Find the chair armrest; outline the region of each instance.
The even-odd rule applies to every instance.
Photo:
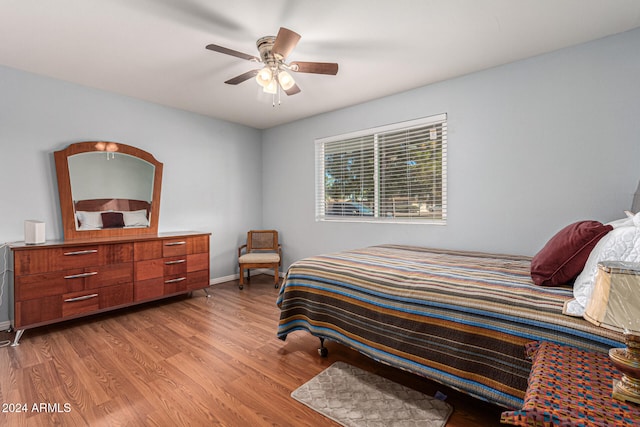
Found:
[[[246,249],[247,245],[245,244],[241,246],[238,249],[238,257],[240,257],[242,252],[242,249]]]

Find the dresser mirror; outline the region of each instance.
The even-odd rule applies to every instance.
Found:
[[[54,152],[64,235],[65,240],[134,236],[138,235],[157,234],[163,165],[149,153],[138,148],[115,142],[91,141],[71,144],[66,149]]]

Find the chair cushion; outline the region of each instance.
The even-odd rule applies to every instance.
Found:
[[[245,254],[239,257],[239,263],[278,263],[280,260],[280,256],[276,253],[263,253],[257,252],[259,253],[251,253]]]

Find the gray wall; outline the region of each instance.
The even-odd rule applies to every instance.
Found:
[[[213,233],[211,244],[211,278],[223,278],[237,273],[237,246],[245,237],[246,229],[261,227],[262,221],[262,198],[260,186],[255,184],[261,180],[261,135],[258,130],[206,117],[11,69],[0,67],[0,170],[4,178],[0,210],[0,243],[24,240],[23,223],[25,219],[45,220],[47,240],[63,238],[53,152],[75,142],[94,140],[115,141],[138,147],[151,153],[164,165],[159,231],[201,230]],[[7,290],[5,286],[0,313],[0,324],[8,318]],[[0,269],[4,265],[0,255]]]
[[[629,209],[640,175],[640,29],[608,38],[454,79],[268,130],[263,133],[263,226],[281,231],[286,265],[304,256],[388,242],[428,246],[534,255],[557,230],[574,221],[585,219],[607,221],[623,217],[623,209]],[[448,113],[448,222],[447,226],[427,225],[335,223],[314,222],[314,139],[440,113]]]

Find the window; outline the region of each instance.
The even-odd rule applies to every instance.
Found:
[[[446,114],[434,116],[334,137],[316,139],[316,220],[323,221],[339,220],[360,221],[410,222],[445,224],[446,220],[446,148],[447,133]]]

